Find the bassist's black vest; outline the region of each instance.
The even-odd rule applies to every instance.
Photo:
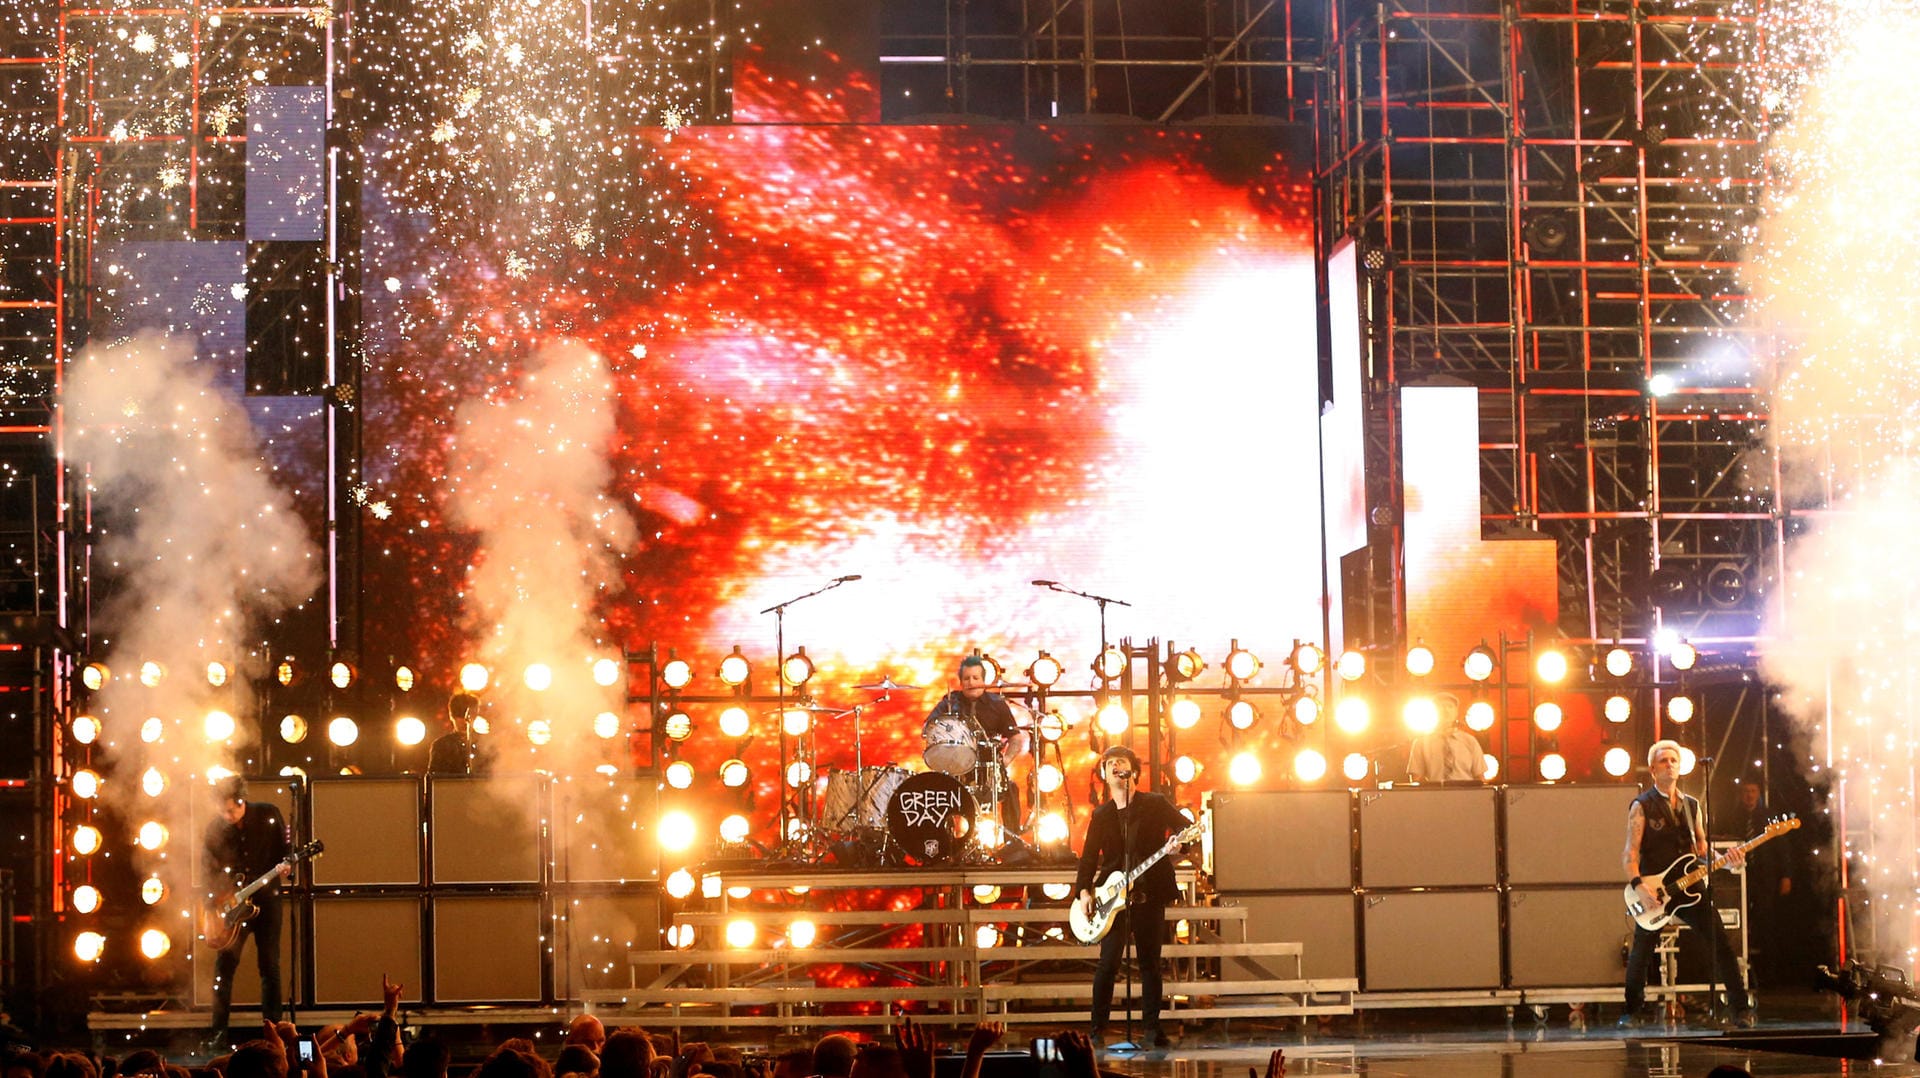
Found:
[[[1683,816],[1675,816],[1670,800],[1655,787],[1650,787],[1636,798],[1636,803],[1641,807],[1645,820],[1640,849],[1638,873],[1646,877],[1661,874],[1680,856],[1693,853],[1694,841],[1689,808]],[[1693,800],[1682,794],[1683,805]]]

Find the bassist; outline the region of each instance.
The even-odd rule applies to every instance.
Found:
[[[1106,784],[1111,798],[1093,811],[1080,859],[1076,883],[1077,902],[1083,913],[1093,905],[1093,883],[1114,871],[1128,871],[1173,844],[1190,822],[1164,795],[1136,791],[1141,766],[1137,755],[1124,746],[1112,746],[1101,755],[1098,773]],[[1109,1018],[1115,982],[1128,937],[1132,938],[1141,981],[1145,1044],[1162,1048],[1169,1043],[1159,1024],[1162,1001],[1161,958],[1166,908],[1179,894],[1171,857],[1162,859],[1139,877],[1130,893],[1128,906],[1101,941],[1101,952],[1093,980],[1092,1033],[1096,1046]]]
[[[1706,861],[1709,851],[1699,800],[1677,791],[1681,747],[1672,740],[1659,740],[1650,747],[1647,758],[1653,784],[1630,804],[1623,866],[1643,903],[1655,902],[1654,888],[1674,862],[1687,855]],[[1708,939],[1733,1008],[1733,1023],[1741,1027],[1753,1026],[1754,1014],[1743,976],[1716,913],[1703,900],[1676,911],[1674,916]],[[1626,1029],[1647,1022],[1644,1010],[1645,986],[1661,932],[1636,926],[1627,965],[1625,988],[1625,1010],[1618,1025]],[[1737,869],[1745,860],[1737,849],[1727,862]]]
[[[289,830],[278,809],[270,804],[248,802],[244,778],[232,776],[215,783],[214,793],[217,815],[205,835],[206,866],[210,887],[215,893],[229,893],[277,867],[290,853]],[[212,1041],[224,1046],[227,1039],[233,978],[248,936],[253,936],[260,979],[262,1014],[268,1020],[277,1021],[281,1014],[281,979],[280,960],[283,914],[277,879],[253,895],[259,911],[249,919],[230,945],[218,953],[215,970]],[[290,873],[290,866],[280,865],[278,874],[283,879]]]

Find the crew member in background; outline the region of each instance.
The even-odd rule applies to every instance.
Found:
[[[1176,837],[1192,823],[1162,794],[1135,791],[1141,768],[1137,754],[1123,746],[1112,746],[1103,753],[1097,766],[1111,796],[1092,813],[1078,866],[1075,900],[1085,914],[1092,906],[1094,885],[1115,871],[1128,871],[1165,849],[1172,849]],[[1101,942],[1101,951],[1094,977],[1091,1020],[1093,1041],[1098,1045],[1111,1012],[1114,985],[1128,938],[1132,939],[1141,981],[1141,1010],[1144,1021],[1143,1042],[1161,1048],[1170,1042],[1160,1026],[1162,1003],[1161,953],[1165,930],[1165,908],[1179,897],[1172,856],[1162,858],[1134,882],[1126,909],[1120,913]]]
[[[238,968],[247,939],[253,937],[260,983],[262,1016],[274,1022],[281,1018],[281,943],[283,912],[278,883],[290,875],[290,865],[283,864],[291,850],[289,830],[278,809],[270,804],[247,801],[245,779],[233,775],[213,785],[216,817],[207,830],[204,845],[206,873],[216,895],[228,894],[277,869],[276,877],[251,897],[259,911],[244,924],[232,943],[216,955],[211,1044],[219,1051],[227,1051],[233,977]]]
[[[478,698],[466,692],[458,692],[449,697],[448,718],[453,729],[434,741],[429,752],[428,772],[442,775],[469,775],[486,773],[490,762],[482,754],[481,747],[472,731],[479,703]]]
[[[1434,731],[1415,740],[1409,755],[1408,768],[1410,780],[1416,782],[1438,783],[1442,782],[1481,783],[1485,776],[1484,750],[1478,738],[1460,725],[1461,708],[1458,698],[1450,693],[1440,693],[1433,699],[1439,718]]]

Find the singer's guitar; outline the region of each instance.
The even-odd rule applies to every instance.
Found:
[[[1127,872],[1116,870],[1093,889],[1091,908],[1083,914],[1079,902],[1075,902],[1070,912],[1070,924],[1073,934],[1080,942],[1090,944],[1100,941],[1109,931],[1116,916],[1127,906],[1131,887],[1138,878],[1168,854],[1168,846],[1164,845],[1154,855]],[[1175,845],[1182,845],[1200,838],[1203,830],[1202,824],[1197,822],[1176,835]]]
[[[1678,857],[1660,876],[1643,876],[1641,884],[1652,896],[1641,895],[1640,889],[1630,884],[1623,890],[1628,913],[1641,928],[1651,931],[1659,930],[1669,923],[1677,913],[1699,902],[1705,894],[1701,884],[1711,872],[1725,866],[1733,850],[1746,853],[1772,839],[1800,827],[1800,820],[1788,814],[1769,823],[1763,832],[1707,863],[1689,853]]]
[[[268,885],[283,868],[289,868],[324,851],[322,841],[313,841],[296,849],[280,862],[257,878],[228,894],[208,896],[201,912],[201,935],[215,950],[226,950],[237,942],[246,922],[259,912],[258,905],[250,900],[260,889]]]

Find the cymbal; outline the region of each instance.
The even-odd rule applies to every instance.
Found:
[[[859,684],[853,687],[860,690],[872,691],[917,690],[923,687],[916,685],[897,683],[892,680],[890,676],[884,676],[878,683]]]

